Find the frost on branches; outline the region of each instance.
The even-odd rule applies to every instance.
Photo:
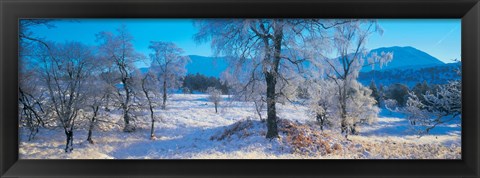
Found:
[[[377,32],[382,33],[381,29],[375,21],[367,20],[359,20],[335,27],[333,33],[333,51],[340,57],[336,58],[320,57],[313,61],[313,64],[320,70],[314,77],[331,81],[335,87],[331,87],[331,90],[335,91],[335,100],[333,105],[336,110],[336,116],[333,118],[339,118],[340,127],[346,138],[350,134],[357,134],[357,125],[361,123],[371,123],[377,115],[379,109],[373,105],[377,103],[375,99],[371,97],[372,91],[357,82],[358,75],[361,68],[378,65],[382,66],[388,63],[394,57],[391,52],[387,53],[383,52],[379,55],[375,54],[367,56],[368,51],[365,47],[366,42],[370,34]],[[320,71],[325,69],[325,73]]]
[[[429,91],[424,95],[419,96],[424,98],[424,102],[416,95],[412,92],[409,92],[409,97],[406,104],[405,111],[407,117],[414,126],[420,126],[417,130],[423,134],[428,134],[430,130],[441,124],[454,123],[458,124],[461,123],[461,111],[462,107],[461,98],[461,81],[453,81],[439,87],[435,94]]]

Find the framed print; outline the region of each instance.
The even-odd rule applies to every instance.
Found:
[[[477,177],[479,169],[478,156],[478,80],[480,32],[479,28],[480,4],[476,1],[354,1],[302,1],[267,1],[213,1],[193,2],[147,1],[143,2],[123,1],[6,1],[1,4],[2,13],[1,112],[1,175],[6,177],[65,176],[125,176],[129,177],[204,176],[300,177],[304,176],[361,177],[370,176]]]

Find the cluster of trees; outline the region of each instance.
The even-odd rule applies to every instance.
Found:
[[[198,74],[190,74],[186,75],[183,79],[183,82],[182,89],[184,93],[189,93],[200,92],[204,93],[208,91],[208,88],[213,87],[217,89],[221,90],[222,94],[228,94],[229,90],[229,87],[228,82],[222,82],[219,78],[213,77],[208,77],[202,74],[196,73]]]
[[[369,89],[372,90],[371,96],[376,100],[377,106],[389,108],[393,110],[396,108],[402,108],[406,106],[408,101],[412,94],[416,95],[422,102],[426,102],[422,95],[431,94],[435,94],[446,84],[442,85],[434,84],[430,84],[425,81],[416,84],[410,88],[406,84],[397,83],[386,86],[380,84],[378,89],[374,81],[372,81],[369,86]]]
[[[310,96],[309,100],[313,111],[319,120],[329,120],[338,124],[345,136],[356,133],[357,124],[372,122],[378,113],[378,109],[375,105],[375,100],[371,98],[371,90],[357,82],[359,70],[366,65],[374,67],[388,62],[394,57],[392,53],[375,54],[370,57],[366,56],[367,50],[364,46],[370,34],[383,31],[374,20],[357,20],[353,19],[343,20],[308,19],[221,19],[209,20],[197,20],[195,24],[199,31],[195,36],[195,40],[199,42],[210,41],[214,51],[218,55],[227,56],[230,66],[223,74],[223,80],[228,81],[234,94],[239,98],[254,102],[258,112],[266,104],[267,112],[267,138],[273,138],[278,137],[276,104],[295,100],[299,85],[311,84]],[[339,58],[331,58],[332,54]]]
[[[445,84],[429,84],[425,81],[421,83],[418,83],[410,89],[406,85],[400,84],[393,84],[387,87],[380,86],[378,89],[373,81],[372,82],[369,88],[373,91],[372,95],[380,106],[392,111],[399,112],[406,114],[408,119],[413,126],[422,126],[415,129],[422,134],[428,134],[430,130],[441,124],[452,123],[461,123],[461,110],[462,106],[461,101],[461,80],[452,80]],[[456,74],[460,76],[461,74],[461,70],[456,68]]]
[[[52,26],[50,20],[22,20],[20,26],[21,30],[20,37],[20,59],[21,63],[19,92],[20,116],[21,120],[31,131],[29,139],[33,138],[41,126],[60,126],[65,131],[66,139],[65,152],[73,151],[73,137],[77,119],[86,119],[90,122],[87,140],[93,144],[92,131],[102,112],[107,112],[113,109],[122,111],[123,121],[123,131],[128,132],[136,131],[135,119],[145,111],[149,111],[151,120],[151,138],[154,138],[154,122],[159,119],[154,113],[154,109],[158,107],[165,109],[167,104],[168,94],[172,89],[181,87],[181,80],[186,73],[185,66],[189,59],[183,55],[183,50],[170,42],[151,41],[149,48],[153,51],[149,56],[151,66],[148,71],[142,72],[136,67],[137,62],[149,59],[135,50],[132,43],[133,39],[125,26],[119,27],[116,33],[108,32],[101,32],[96,35],[98,45],[90,46],[77,42],[58,43],[44,40],[35,36],[29,29],[33,26],[40,25]]]

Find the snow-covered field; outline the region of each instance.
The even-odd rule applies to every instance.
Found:
[[[277,105],[278,117],[286,120],[287,125],[293,125],[307,136],[313,135],[314,140],[306,140],[315,143],[323,143],[319,146],[306,148],[297,148],[304,143],[294,142],[299,139],[288,134],[294,131],[286,129],[280,133],[280,139],[269,140],[265,139],[266,127],[264,123],[260,122],[252,103],[240,102],[230,102],[226,96],[219,109],[219,113],[215,113],[213,104],[207,100],[207,95],[195,94],[190,95],[180,94],[174,94],[168,102],[166,110],[157,109],[156,114],[162,118],[156,122],[155,132],[156,140],[150,140],[150,125],[148,116],[143,116],[137,119],[137,130],[132,133],[121,132],[121,124],[107,129],[101,122],[93,134],[94,145],[90,144],[86,141],[87,130],[80,126],[74,133],[74,149],[72,153],[64,153],[65,137],[63,129],[41,129],[33,141],[27,141],[27,130],[20,128],[20,140],[19,147],[20,159],[265,159],[295,159],[299,158],[322,159],[358,159],[457,159],[461,159],[461,126],[457,125],[440,126],[432,130],[430,134],[420,137],[412,131],[408,121],[403,118],[401,114],[382,111],[377,122],[372,125],[361,125],[359,135],[349,136],[349,141],[339,134],[339,129],[328,130],[321,132],[314,123],[314,119],[309,116],[307,108],[300,105],[293,104]],[[120,115],[116,114],[104,119],[116,123],[121,123]]]

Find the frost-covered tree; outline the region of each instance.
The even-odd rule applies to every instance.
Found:
[[[89,77],[91,72],[95,66],[95,57],[92,53],[92,48],[89,47],[77,42],[71,42],[63,44],[48,43],[48,49],[44,49],[45,53],[40,57],[41,65],[40,74],[42,78],[42,82],[48,90],[48,105],[55,115],[65,132],[66,138],[66,144],[65,151],[68,152],[73,150],[73,136],[75,121],[78,117],[79,111],[83,108],[86,98],[86,92],[88,88],[86,81]]]
[[[381,94],[379,90],[377,88],[374,80],[372,80],[370,84],[369,88],[372,92],[372,95],[371,96],[377,101],[376,105],[379,106],[381,105],[381,102],[383,102],[381,96],[380,96]]]
[[[267,108],[267,132],[266,137],[271,139],[278,136],[277,123],[276,104],[281,96],[288,100],[289,94],[283,89],[290,89],[294,84],[290,83],[303,68],[302,63],[313,56],[309,49],[315,48],[319,49],[323,44],[324,37],[323,31],[341,24],[350,22],[350,20],[332,20],[310,19],[220,19],[210,20],[209,19],[196,21],[195,25],[199,30],[194,39],[199,42],[211,41],[211,45],[216,55],[223,55],[229,57],[231,75],[242,86],[241,93],[249,93],[249,89],[255,89],[251,86],[262,81],[266,85],[265,97]]]
[[[185,66],[190,60],[188,56],[183,56],[184,51],[173,43],[171,42],[151,41],[149,48],[154,52],[150,54],[150,58],[152,61],[152,68],[158,72],[157,76],[161,86],[163,103],[162,104],[162,109],[166,108],[168,90],[177,88],[181,86],[181,79],[185,76],[186,72]]]
[[[128,31],[126,26],[122,25],[117,30],[116,34],[109,32],[101,32],[97,34],[97,41],[100,43],[99,48],[102,57],[109,61],[110,69],[115,69],[108,74],[116,74],[112,76],[109,76],[111,81],[111,88],[115,90],[115,99],[119,106],[123,111],[124,127],[124,132],[131,132],[135,130],[135,126],[131,123],[133,119],[132,108],[134,107],[132,102],[134,95],[134,82],[131,75],[136,68],[134,64],[136,62],[144,59],[143,55],[135,51],[132,44],[133,38]]]
[[[398,111],[398,107],[397,109],[398,105],[397,100],[393,99],[388,99],[384,101],[384,105],[386,109],[390,111],[390,113],[391,115],[393,111],[394,112]]]
[[[220,102],[222,99],[222,92],[219,90],[213,87],[209,87],[207,90],[207,92],[209,96],[208,95],[208,100],[212,102],[214,105],[215,109],[215,113],[218,113],[218,106]]]
[[[365,88],[358,83],[357,80],[360,69],[363,67],[371,66],[372,68],[376,65],[382,66],[390,61],[393,57],[393,53],[386,53],[382,52],[381,54],[374,53],[367,57],[368,50],[365,47],[369,35],[376,32],[382,32],[376,21],[368,20],[359,20],[334,27],[333,36],[333,46],[334,52],[339,58],[326,58],[318,63],[325,67],[326,77],[333,81],[336,85],[336,89],[338,96],[338,102],[340,106],[341,129],[345,136],[356,133],[356,125],[371,116],[369,113],[360,113],[365,110],[361,108],[355,110],[358,100],[364,101],[365,107],[370,108],[374,111],[379,110],[367,103],[374,104],[377,102],[370,102],[369,98],[372,91]],[[357,116],[369,116],[362,118],[357,118]],[[363,95],[369,93],[367,97]]]
[[[314,80],[312,83],[307,85],[309,87],[307,91],[308,91],[309,99],[308,98],[309,107],[312,112],[314,117],[320,126],[321,130],[323,130],[325,126],[333,125],[333,119],[338,116],[339,109],[338,100],[338,95],[336,90],[336,86],[333,81],[327,80]]]
[[[428,134],[430,130],[434,128],[439,125],[449,123],[461,123],[462,104],[461,93],[461,81],[452,81],[447,84],[439,86],[439,90],[432,94],[429,90],[426,94],[418,96],[413,92],[409,92],[409,96],[407,101],[404,110],[407,115],[407,117],[413,125],[421,126],[421,133],[425,133]],[[418,97],[423,97],[423,101]]]

